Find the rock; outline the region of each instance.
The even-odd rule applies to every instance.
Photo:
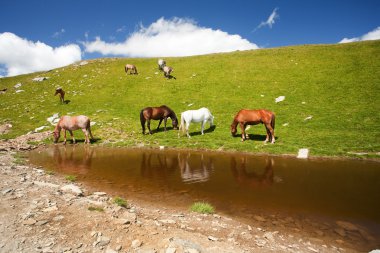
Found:
[[[265,222],[267,220],[261,216],[257,215],[256,216],[255,214],[254,219],[261,222]]]
[[[310,251],[318,253],[320,251],[311,247],[307,247]]]
[[[213,241],[218,241],[218,238],[212,236],[208,236],[208,240]]]
[[[314,117],[310,115],[311,116],[309,116],[304,119],[304,121],[310,120]]]
[[[36,223],[37,221],[31,218],[28,219],[23,222],[24,225],[32,225]]]
[[[285,96],[280,96],[276,98],[275,101],[277,103],[281,102],[285,100]]]
[[[196,249],[190,248],[189,248],[185,251],[188,253],[200,253],[200,251]]]
[[[309,149],[305,148],[301,149],[299,149],[298,153],[297,158],[302,159],[307,159],[309,154]]]
[[[106,253],[116,253],[118,252],[112,249],[107,248],[105,252]]]
[[[42,220],[35,223],[36,226],[41,226],[46,224],[49,222],[46,220]]]
[[[176,221],[169,219],[165,219],[163,220],[159,220],[159,222],[166,224],[176,224]]]
[[[271,232],[267,232],[265,233],[264,233],[263,237],[269,241],[269,242],[274,243],[275,241],[273,234]]]
[[[116,251],[119,251],[123,248],[121,247],[123,246],[119,245],[116,247]]]
[[[103,192],[94,192],[93,195],[100,196],[104,196],[108,194],[104,192]]]
[[[133,240],[131,244],[132,249],[133,248],[137,248],[141,246],[142,244],[142,242],[136,239],[137,240]]]
[[[50,212],[58,210],[57,206],[52,206],[47,208],[46,208],[41,211],[45,212]]]
[[[77,195],[78,196],[83,196],[83,192],[78,186],[71,184],[67,184],[69,185],[66,185],[62,187],[61,188],[62,191],[67,192],[71,192]]]
[[[104,236],[100,236],[97,241],[97,246],[101,246],[100,247],[108,245],[110,242],[110,238]]]
[[[343,221],[336,221],[336,224],[340,227],[348,231],[359,231],[359,228],[353,224],[349,222]]]
[[[38,81],[39,82],[49,79],[48,77],[35,77],[37,78],[33,78],[32,81]]]
[[[137,215],[134,213],[124,212],[126,213],[124,213],[120,216],[119,220],[121,224],[126,224],[135,223],[137,220]]]
[[[17,89],[23,85],[20,83],[16,83],[18,84],[14,85],[14,88]]]
[[[9,188],[2,191],[3,196],[4,195],[8,193],[12,193],[10,192],[15,191],[11,188]]]
[[[50,128],[47,126],[43,126],[35,128],[34,132],[38,132],[46,128]]]
[[[176,248],[170,247],[166,249],[165,253],[176,253]]]
[[[33,185],[34,184],[38,186],[43,187],[58,188],[59,186],[60,185],[45,182],[37,181],[33,181]]]

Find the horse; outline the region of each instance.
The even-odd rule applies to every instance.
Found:
[[[274,131],[275,125],[275,114],[268,110],[263,109],[257,110],[253,110],[243,109],[238,112],[234,118],[230,128],[232,136],[235,136],[237,132],[237,124],[240,124],[241,129],[242,133],[242,141],[246,140],[247,138],[245,131],[247,125],[251,125],[264,124],[267,132],[266,137],[265,143],[271,140],[272,145],[275,141]]]
[[[178,129],[178,122],[177,117],[174,111],[167,106],[163,105],[159,107],[147,107],[141,110],[140,115],[140,120],[142,128],[142,133],[145,134],[145,122],[147,122],[147,126],[149,131],[149,134],[153,134],[150,128],[150,121],[151,119],[156,120],[160,120],[157,129],[158,130],[163,119],[164,121],[164,131],[166,131],[166,126],[167,118],[169,118],[170,117],[172,121],[173,129]]]
[[[136,66],[132,64],[126,64],[125,67],[125,71],[128,75],[128,70],[130,70],[130,74],[138,74]]]
[[[206,122],[210,122],[210,127],[214,126],[213,125],[214,116],[211,114],[210,110],[204,107],[197,110],[189,110],[181,113],[181,120],[180,129],[184,132],[186,128],[186,133],[189,139],[190,137],[188,130],[191,122],[195,122],[196,123],[201,122],[201,134],[204,135],[204,126]]]
[[[164,66],[163,69],[164,75],[166,78],[170,78],[171,77],[170,73],[174,71],[172,67],[166,66]]]
[[[56,126],[53,133],[54,139],[54,143],[57,143],[60,137],[61,128],[62,129],[64,129],[64,143],[62,144],[66,144],[66,129],[70,134],[72,138],[74,145],[75,143],[75,139],[73,135],[72,131],[80,129],[82,129],[83,132],[85,136],[85,143],[90,143],[90,141],[88,135],[90,135],[91,139],[95,139],[94,138],[91,132],[90,125],[90,119],[86,116],[81,115],[79,116],[62,116]]]
[[[62,88],[58,87],[60,88],[57,88],[55,93],[54,95],[55,97],[58,93],[59,95],[59,96],[61,103],[64,103],[65,102],[64,98],[65,94],[65,92]]]
[[[163,70],[164,66],[166,66],[166,61],[162,59],[159,59],[158,62],[158,68],[159,70]]]

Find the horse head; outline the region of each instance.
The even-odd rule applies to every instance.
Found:
[[[176,130],[178,130],[178,121],[177,117],[173,117],[172,120],[173,129]]]
[[[54,143],[57,143],[60,137],[60,131],[57,130],[53,132]]]
[[[233,125],[232,123],[230,129],[232,136],[235,136],[237,132],[237,128],[236,127],[237,125],[233,123]]]

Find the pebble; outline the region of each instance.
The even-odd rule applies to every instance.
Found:
[[[137,240],[133,240],[131,244],[132,249],[133,248],[137,248],[141,246],[142,244],[142,242],[136,239]]]
[[[218,241],[218,238],[212,236],[208,236],[208,239],[211,241]]]

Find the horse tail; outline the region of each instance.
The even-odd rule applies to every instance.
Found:
[[[127,68],[127,65],[125,65],[125,70],[126,74],[128,70]]]
[[[138,74],[137,67],[135,67],[135,74]]]
[[[140,120],[143,132],[144,134],[145,132],[145,120],[146,122],[143,112],[144,112],[144,108],[142,111],[141,109],[140,116]]]
[[[271,126],[274,131],[275,128],[275,114],[273,113],[271,117]]]
[[[91,131],[91,123],[89,118],[87,124],[86,129],[88,132],[91,138],[91,139],[95,139],[94,138]]]
[[[185,130],[185,122],[184,115],[185,114],[181,113],[181,123],[179,128],[181,132],[182,131],[184,134]]]

